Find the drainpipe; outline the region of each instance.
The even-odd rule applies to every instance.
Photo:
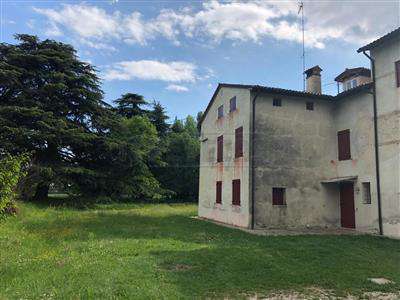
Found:
[[[375,62],[373,58],[364,51],[363,50],[363,54],[370,60],[371,64],[372,73],[373,87],[373,107],[374,119],[375,151],[376,172],[377,188],[377,197],[378,207],[379,229],[379,235],[383,235],[382,213],[381,200],[380,174],[379,159],[379,154],[378,131],[378,119],[377,108],[376,85]]]
[[[250,142],[251,148],[251,196],[251,229],[255,229],[255,201],[254,180],[255,176],[254,157],[254,144],[255,124],[255,112],[256,100],[259,94],[257,93],[254,97],[252,103],[252,121],[251,138]]]

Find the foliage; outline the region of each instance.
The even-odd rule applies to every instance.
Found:
[[[142,107],[147,105],[148,103],[145,101],[143,96],[138,94],[132,93],[128,93],[124,94],[118,99],[114,101],[117,106],[116,107],[116,112],[120,115],[126,118],[130,118],[134,116],[140,116],[144,115],[147,111],[142,108]]]
[[[23,196],[39,199],[46,196],[50,183],[56,178],[70,179],[65,169],[82,169],[78,162],[79,158],[74,151],[82,145],[89,144],[97,139],[97,134],[106,132],[104,115],[107,113],[102,104],[102,92],[99,87],[99,80],[93,67],[86,63],[79,61],[73,48],[69,45],[50,40],[40,41],[37,37],[28,35],[16,35],[19,44],[13,45],[4,43],[0,44],[1,71],[0,75],[2,82],[0,90],[0,144],[4,150],[13,154],[32,152],[33,156],[26,183],[33,191],[33,195],[27,192]]]
[[[7,212],[12,212],[14,204],[13,203],[16,197],[17,193],[17,188],[18,184],[25,174],[25,167],[28,161],[29,157],[27,154],[23,154],[16,156],[12,156],[6,153],[0,160],[0,214]]]
[[[163,156],[163,160],[166,164],[164,168],[159,168],[157,177],[163,186],[173,191],[178,199],[185,199],[190,200],[197,199],[198,195],[199,173],[199,166],[200,144],[198,137],[197,125],[195,120],[189,115],[184,122],[176,119],[171,127],[171,131],[165,140],[166,144],[166,150]],[[179,173],[179,177],[175,175]]]
[[[63,187],[65,192],[85,198],[102,197],[108,198],[129,197],[133,199],[156,198],[175,193],[180,197],[195,197],[198,172],[198,133],[195,120],[190,116],[183,122],[176,120],[172,126],[167,123],[168,117],[160,102],[153,102],[151,110],[144,109],[148,104],[142,95],[128,92],[115,101],[116,108],[103,102],[103,94],[95,68],[89,64],[79,60],[72,46],[52,40],[39,40],[36,36],[26,35],[16,35],[17,45],[0,43],[0,129],[0,151],[17,155],[28,152],[32,154],[27,174],[20,187],[20,191],[22,199],[42,201],[47,198],[50,187]],[[177,177],[175,172],[182,172],[183,178]]]
[[[165,110],[162,106],[160,102],[156,102],[154,101],[152,105],[153,105],[152,109],[149,113],[149,118],[156,128],[157,131],[160,137],[165,137],[166,135],[169,131],[169,126],[167,123],[168,117],[166,114]]]
[[[42,209],[32,204],[21,203],[20,208],[20,218],[8,218],[0,227],[0,250],[7,255],[0,255],[0,299],[37,299],[41,298],[68,299],[114,299],[118,298],[137,299],[225,299],[269,298],[269,294],[281,291],[295,291],[302,292],[312,286],[315,290],[330,291],[333,296],[293,297],[303,299],[335,299],[341,296],[349,298],[370,291],[400,292],[400,241],[376,236],[358,235],[259,236],[193,218],[197,211],[197,205],[137,204],[114,204],[83,211],[66,208],[52,208]],[[383,277],[392,280],[394,284],[376,285],[367,280],[376,277]],[[373,299],[369,296],[361,299]]]

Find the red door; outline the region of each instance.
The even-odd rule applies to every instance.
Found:
[[[347,228],[355,228],[355,219],[354,196],[354,187],[353,183],[342,183],[340,186],[340,197],[341,219],[341,226]]]

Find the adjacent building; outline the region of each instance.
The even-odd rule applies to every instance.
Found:
[[[200,164],[199,217],[247,228],[345,227],[368,232],[375,232],[390,236],[400,236],[400,28],[359,49],[371,60],[371,69],[363,68],[347,69],[336,77],[339,93],[335,96],[322,94],[321,83],[321,68],[316,66],[306,71],[307,89],[303,92],[255,85],[219,84],[201,120],[201,147]]]

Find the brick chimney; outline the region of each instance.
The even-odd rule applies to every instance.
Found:
[[[306,92],[317,94],[321,94],[322,93],[321,82],[321,73],[322,69],[317,65],[309,69],[304,72],[306,75]]]

